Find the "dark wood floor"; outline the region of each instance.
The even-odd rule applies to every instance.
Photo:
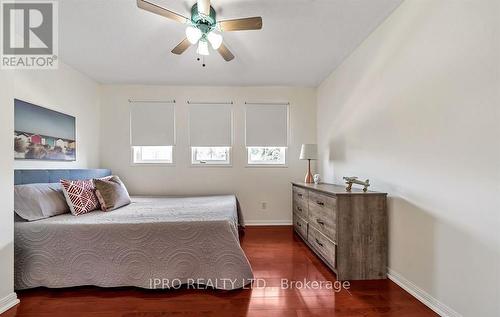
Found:
[[[292,231],[290,227],[248,227],[242,237],[242,245],[251,263],[256,278],[264,278],[267,287],[250,290],[223,291],[209,290],[145,290],[134,288],[105,289],[94,287],[84,287],[65,289],[36,289],[17,292],[21,302],[18,306],[3,314],[2,317],[44,317],[71,316],[108,317],[112,316],[129,317],[192,316],[293,316],[297,317],[316,316],[335,316],[342,317],[363,316],[367,317],[382,316],[414,317],[419,316],[438,316],[395,284],[388,280],[351,282],[351,289],[338,292],[328,289],[316,290],[280,289],[280,279],[300,280],[335,281],[335,275],[318,260]]]

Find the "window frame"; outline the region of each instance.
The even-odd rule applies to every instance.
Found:
[[[172,158],[171,162],[163,161],[140,161],[136,162],[135,159],[135,148],[141,148],[141,152],[143,147],[150,147],[148,146],[131,146],[130,149],[131,150],[130,161],[131,166],[175,166],[175,159],[176,155],[175,150],[176,147],[173,145],[169,145],[171,146],[158,146],[161,147],[170,147],[172,150]]]
[[[190,146],[189,155],[190,166],[193,167],[232,167],[232,146]],[[211,162],[201,163],[201,161],[195,162],[194,155],[194,148],[225,148],[229,151],[228,152],[229,159],[223,163],[215,163]]]
[[[288,146],[284,147],[278,146],[247,146],[246,149],[246,167],[255,168],[288,168],[288,153],[287,153],[289,148]],[[253,148],[278,148],[283,149],[285,157],[284,162],[285,163],[278,163],[280,164],[272,163],[250,163],[250,149]]]

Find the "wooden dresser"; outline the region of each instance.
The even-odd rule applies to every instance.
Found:
[[[387,275],[387,226],[386,193],[368,192],[353,188],[351,192],[346,192],[344,186],[328,184],[318,184],[292,183],[293,195],[293,221],[295,231],[305,242],[336,274],[338,280],[354,280],[385,279]]]

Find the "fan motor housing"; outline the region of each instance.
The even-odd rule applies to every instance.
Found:
[[[216,13],[213,7],[210,7],[210,12],[209,16],[206,16],[198,11],[198,7],[197,4],[194,4],[191,10],[191,21],[195,27],[196,26],[199,29],[205,34],[209,33],[212,30],[216,27]]]

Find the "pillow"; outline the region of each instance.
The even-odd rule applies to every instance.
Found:
[[[84,214],[97,209],[99,205],[98,200],[94,192],[95,188],[92,179],[84,180],[64,180],[60,180],[66,201],[69,206],[70,210],[73,215],[79,215]]]
[[[94,184],[96,191],[96,195],[103,211],[108,211],[116,209],[127,205],[131,203],[131,199],[125,186],[118,176],[113,176],[107,180],[103,179],[94,179]]]
[[[18,185],[14,186],[14,210],[17,215],[26,220],[31,221],[42,219],[69,212],[69,207],[67,203],[60,184],[58,183],[47,183],[43,184],[34,184]]]

